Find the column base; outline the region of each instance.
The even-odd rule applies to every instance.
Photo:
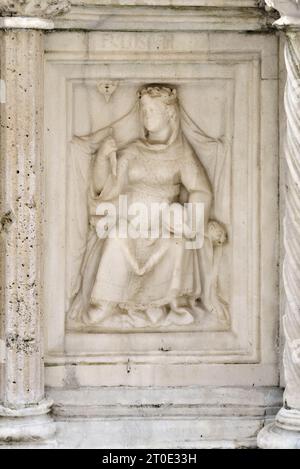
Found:
[[[40,404],[19,409],[13,409],[0,406],[0,445],[4,443],[25,442],[36,442],[53,439],[56,429],[56,425],[48,413],[51,408],[52,402],[44,400]]]
[[[300,449],[300,411],[293,409],[288,409],[282,408],[279,412],[274,423],[268,425],[261,430],[258,435],[257,440],[258,447],[264,449]]]

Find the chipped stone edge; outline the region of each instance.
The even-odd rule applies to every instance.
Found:
[[[31,406],[23,407],[25,408],[14,409],[10,408],[0,405],[0,417],[18,417],[37,416],[49,413],[53,404],[53,399],[43,399],[39,404],[35,404]]]
[[[283,28],[288,26],[290,28],[300,28],[300,17],[283,16],[272,24],[274,25],[272,26],[276,26],[279,28]]]
[[[52,20],[34,17],[0,17],[0,29],[27,29],[50,30],[54,28],[54,23]]]

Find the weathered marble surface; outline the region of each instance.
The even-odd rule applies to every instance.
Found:
[[[6,204],[2,211],[3,241],[3,284],[6,289],[0,335],[5,341],[2,365],[0,439],[31,440],[38,435],[46,440],[45,446],[74,447],[132,447],[230,447],[255,446],[258,430],[272,420],[280,405],[278,350],[278,178],[278,39],[271,24],[279,15],[258,7],[255,0],[155,0],[85,1],[73,0],[71,11],[65,11],[66,2],[61,1],[47,14],[48,2],[43,2],[39,12],[32,8],[33,3],[12,2],[9,8],[2,2],[1,28],[19,28],[5,33],[1,46],[1,74],[8,80],[6,102],[1,104],[3,164],[5,174],[2,199]],[[192,325],[183,331],[177,326],[158,333],[154,331],[133,333],[116,330],[71,331],[66,328],[65,318],[70,305],[70,274],[74,272],[71,255],[77,245],[74,221],[78,214],[79,185],[74,181],[70,143],[74,135],[85,135],[116,119],[132,105],[138,88],[157,81],[178,88],[184,106],[199,128],[215,140],[225,138],[229,149],[222,173],[223,191],[215,191],[219,216],[228,231],[228,241],[221,259],[221,284],[229,304],[229,323],[226,327],[196,328]],[[58,440],[50,440],[55,428],[48,414],[52,400]],[[43,36],[25,28],[53,28],[57,30]],[[45,316],[45,371],[43,364],[42,312]],[[44,293],[31,300],[33,281]],[[113,86],[117,84],[111,96],[103,95],[103,85]],[[44,107],[44,133],[41,119],[30,119]],[[15,52],[10,43],[18,38],[21,47]],[[43,371],[49,400],[44,400]],[[27,60],[35,61],[29,74]],[[94,436],[102,431],[102,443]],[[116,139],[124,138],[119,128]],[[25,307],[20,315],[19,300]],[[220,172],[220,161],[217,157],[216,168]],[[20,99],[13,99],[16,88]],[[8,117],[15,121],[12,129]],[[43,85],[43,64],[46,72]]]
[[[117,31],[121,30],[136,31],[141,30],[180,31],[223,30],[227,31],[258,30],[268,30],[276,16],[272,19],[274,12],[266,14],[264,8],[257,8],[257,0],[151,0],[85,0],[85,2],[73,0],[70,12],[63,16],[55,18],[55,26],[60,29],[77,28],[88,30],[113,30]]]
[[[265,0],[268,7],[278,10],[280,13],[280,18],[275,23],[276,26],[281,27],[288,26],[289,28],[294,27],[300,27],[300,6],[298,0]]]
[[[1,370],[0,440],[31,440],[51,436],[56,429],[48,416],[51,403],[44,398],[43,341],[42,331],[43,319],[41,312],[42,295],[41,272],[42,217],[41,212],[42,201],[41,186],[42,163],[43,93],[43,37],[40,31],[1,31],[0,47],[1,63],[1,76],[5,86],[5,93],[1,107],[1,294],[1,338],[4,342],[4,365]]]
[[[239,35],[239,51],[236,51],[236,34],[200,33],[74,33],[70,42],[70,33],[49,34],[46,41],[46,89],[56,91],[46,93],[45,111],[46,129],[45,143],[47,174],[46,188],[45,285],[45,310],[47,315],[48,349],[47,384],[55,386],[56,378],[59,386],[70,376],[81,385],[122,384],[151,385],[151,369],[155,370],[155,385],[179,385],[183,375],[186,385],[197,384],[275,385],[278,379],[277,358],[275,350],[277,322],[274,312],[277,308],[277,272],[273,267],[276,262],[278,240],[275,229],[267,233],[262,227],[277,225],[278,207],[273,195],[277,189],[276,142],[277,85],[277,39],[269,35]],[[74,178],[73,165],[77,149],[67,143],[76,135],[89,134],[123,115],[132,108],[139,86],[156,81],[178,84],[185,108],[206,134],[230,142],[226,160],[216,159],[217,171],[223,161],[222,183],[217,191],[215,180],[216,217],[224,223],[229,234],[221,261],[222,275],[220,284],[229,302],[230,327],[214,325],[212,329],[190,326],[183,329],[166,329],[166,334],[157,334],[154,330],[137,334],[119,334],[117,326],[111,331],[65,332],[65,314],[69,308],[71,287],[77,274],[72,260],[79,252],[76,220],[83,220],[80,201],[83,197]],[[98,91],[97,83],[107,77],[121,81],[108,102]],[[115,137],[119,143],[128,138],[121,125],[115,129]],[[130,131],[135,132],[137,122],[129,120]],[[202,163],[209,169],[209,158]],[[79,364],[75,367],[67,364],[75,361]],[[99,365],[105,359],[107,367]],[[114,59],[107,65],[108,57]]]
[[[13,16],[36,17],[48,17],[52,18],[58,14],[62,14],[67,12],[70,8],[70,2],[67,0],[42,0],[38,1],[34,0],[1,0],[0,5],[0,14],[3,16]]]
[[[263,429],[258,436],[258,443],[261,448],[281,448],[300,449],[300,360],[299,347],[300,339],[299,288],[299,267],[298,262],[300,250],[298,240],[299,223],[297,206],[299,202],[299,158],[300,124],[299,101],[300,23],[300,6],[297,0],[274,0],[266,2],[271,6],[278,9],[282,17],[275,23],[279,28],[286,27],[285,61],[287,72],[285,91],[285,109],[287,122],[286,126],[284,155],[286,160],[285,191],[285,214],[283,224],[284,256],[282,273],[285,292],[285,297],[283,323],[284,336],[285,340],[283,358],[283,368],[286,388],[284,393],[283,406],[276,417],[276,422]]]
[[[256,432],[265,424],[272,420],[281,402],[282,394],[278,388],[266,387],[258,387],[254,389],[235,387],[180,387],[174,388],[139,388],[124,387],[121,394],[119,387],[103,388],[90,388],[68,390],[52,389],[48,392],[55,402],[53,411],[57,426],[57,440],[59,447],[73,447],[80,448],[91,447],[115,448],[119,447],[150,448],[221,448],[256,447]],[[87,416],[93,417],[93,422],[85,420]],[[68,423],[64,422],[67,417]]]

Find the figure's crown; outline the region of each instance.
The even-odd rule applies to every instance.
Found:
[[[139,100],[140,98],[141,100],[143,96],[149,96],[152,98],[159,98],[166,104],[175,104],[177,101],[177,92],[176,88],[160,85],[152,84],[154,85],[148,85],[143,87],[138,93]]]

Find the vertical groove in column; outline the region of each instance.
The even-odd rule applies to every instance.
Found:
[[[6,346],[6,355],[3,376],[2,399],[4,405],[12,408],[38,403],[43,397],[43,377],[41,319],[41,290],[40,286],[41,212],[40,178],[41,168],[41,138],[43,130],[42,104],[43,56],[42,32],[27,30],[3,31],[0,39],[1,57],[1,77],[6,83],[6,103],[1,105],[1,172],[0,176],[1,196],[0,226],[1,232],[1,308],[3,316],[2,321],[2,336]]]
[[[283,322],[285,335],[284,366],[286,382],[285,399],[285,406],[300,409],[300,234],[300,117],[300,40],[295,34],[291,33],[287,40],[285,56],[287,71],[287,80],[285,94],[285,106],[287,118],[287,131],[285,149],[287,167],[286,190],[286,208],[284,222],[284,238],[285,256],[283,266],[283,275],[286,298],[286,304]]]

